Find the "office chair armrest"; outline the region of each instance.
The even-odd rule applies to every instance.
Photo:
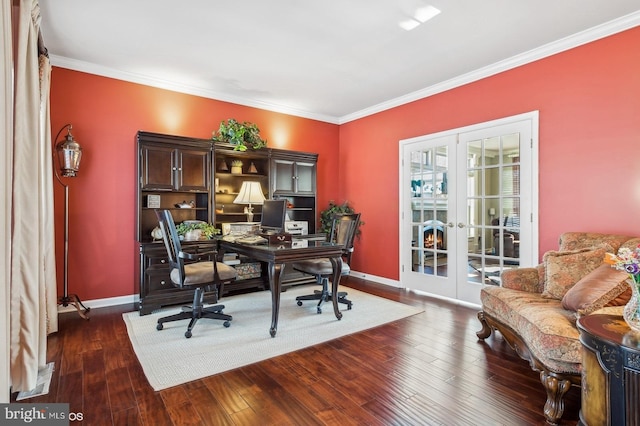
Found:
[[[223,258],[223,254],[218,250],[217,250],[211,249],[213,250],[201,251],[198,252],[198,256],[206,256],[216,260],[216,261],[221,262]]]
[[[197,253],[193,253],[184,251],[179,253],[178,257],[188,260],[193,261],[198,261],[203,259],[201,258],[212,258],[220,261],[222,257],[217,250],[209,250],[205,251],[198,251]]]
[[[198,255],[191,253],[182,251],[178,253],[178,257],[182,259],[190,260],[195,261],[199,260],[200,254],[196,254]]]

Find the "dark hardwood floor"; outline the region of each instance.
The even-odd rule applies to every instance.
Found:
[[[91,310],[90,321],[83,320],[75,313],[62,313],[58,332],[48,338],[48,360],[56,363],[49,395],[22,401],[26,403],[69,402],[71,412],[82,413],[85,425],[456,425],[545,425],[542,412],[546,394],[536,373],[512,351],[499,334],[480,343],[475,334],[480,328],[475,309],[357,279],[347,277],[342,281],[345,285],[425,309],[423,313],[389,324],[255,364],[158,392],[151,389],[131,347],[121,314],[134,309],[133,304]],[[577,424],[580,401],[580,389],[574,388],[568,392],[562,425]]]

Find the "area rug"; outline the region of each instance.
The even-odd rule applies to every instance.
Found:
[[[132,345],[151,387],[157,391],[267,359],[420,313],[422,309],[392,301],[349,288],[345,289],[353,303],[351,311],[341,305],[342,319],[336,320],[331,304],[325,304],[321,314],[316,314],[316,302],[305,302],[302,307],[297,306],[295,296],[309,294],[319,286],[307,285],[289,289],[281,295],[280,311],[277,335],[273,339],[269,333],[271,318],[271,295],[269,291],[226,297],[219,302],[226,307],[224,312],[234,317],[230,328],[223,327],[222,322],[206,319],[198,321],[189,340],[184,337],[187,325],[187,320],[164,324],[164,330],[156,330],[157,318],[178,312],[179,308],[167,309],[141,317],[138,312],[126,312],[123,316]]]

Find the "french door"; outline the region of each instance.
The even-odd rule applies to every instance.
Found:
[[[401,171],[400,182],[401,213],[400,228],[400,269],[401,286],[427,292],[436,295],[479,305],[480,288],[485,285],[500,285],[500,275],[505,269],[535,264],[537,260],[537,111],[477,125],[401,141],[400,146]]]

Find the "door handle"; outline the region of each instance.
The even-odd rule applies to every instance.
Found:
[[[446,225],[450,228],[453,228],[455,226],[454,223],[450,222]]]
[[[465,226],[464,224],[460,222],[457,226],[460,228],[464,228]]]

